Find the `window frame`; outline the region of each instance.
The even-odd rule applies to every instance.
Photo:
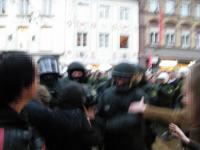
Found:
[[[190,33],[189,31],[182,31],[181,36],[181,47],[185,49],[188,48],[190,48],[191,44],[191,40]],[[183,38],[184,38],[184,39],[183,40]],[[188,39],[188,40],[187,41],[187,39]]]
[[[165,36],[165,43],[166,47],[170,47],[168,48],[173,47],[174,47],[176,43],[176,38],[175,29],[166,29]]]
[[[197,2],[196,9],[195,13],[196,15],[195,16],[197,17],[195,18],[200,18],[200,1],[198,4]]]
[[[19,14],[22,15],[28,15],[29,13],[29,0],[20,0],[19,3],[20,7],[19,5]]]
[[[160,5],[159,7],[159,1],[157,0],[149,0],[149,10],[151,13],[155,13],[159,12]]]
[[[151,27],[150,31],[149,32],[149,45],[153,47],[160,45],[159,44],[159,39],[160,41],[159,35],[160,37],[159,32],[159,28],[157,27]]]
[[[53,15],[52,14],[52,8],[53,4],[52,6],[53,1],[51,0],[43,0],[42,3],[42,15],[49,16]]]
[[[109,19],[110,17],[110,6],[108,5],[100,5],[99,7],[99,11],[98,15],[99,19]]]
[[[98,39],[99,37],[99,42],[98,47],[101,48],[106,48],[104,49],[108,48],[109,48],[110,43],[109,45],[110,39],[109,41],[110,37],[110,34],[105,32],[101,32],[100,31],[99,35]]]
[[[191,15],[191,1],[189,0],[190,1],[182,0],[181,3],[180,7],[181,7],[180,11],[180,15],[183,17],[187,17]],[[186,6],[187,4],[187,10],[187,14],[184,14],[184,11],[186,13],[184,10],[185,7],[186,9],[186,7],[183,6],[185,5]]]
[[[167,14],[167,15],[172,15],[175,14],[175,11],[176,9],[175,8],[177,8],[175,7],[176,6],[176,1],[175,0],[166,0],[166,4],[165,4],[165,14]],[[173,10],[169,11],[169,9],[168,6],[172,7],[170,9],[173,9]],[[172,3],[170,4],[170,3]],[[171,6],[170,5],[171,5]],[[173,5],[173,6],[172,5]]]
[[[197,32],[195,36],[195,45],[196,49],[200,49],[200,32]]]
[[[79,30],[76,34],[76,47],[79,47],[82,48],[80,47],[84,48],[88,46],[88,32],[80,31]]]
[[[6,13],[6,8],[7,0],[0,0],[0,15],[5,15]]]
[[[120,7],[120,15],[119,13],[120,16],[119,17],[121,21],[128,21],[130,16],[130,8],[128,7]]]

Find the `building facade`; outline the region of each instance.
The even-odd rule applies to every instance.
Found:
[[[44,54],[53,53],[58,54],[63,52],[64,48],[64,32],[63,34],[64,29],[65,7],[65,1],[47,0],[0,0],[0,50],[24,50],[34,54]]]
[[[135,63],[139,62],[138,61],[139,45],[139,6],[137,0],[67,0],[66,17],[66,37],[65,44],[66,52],[62,60],[65,62],[70,62],[75,60],[80,61],[86,64],[115,64],[122,61],[127,61]]]
[[[139,59],[141,64],[145,65],[147,59],[149,55],[160,58],[162,60],[175,60],[181,63],[188,63],[195,60],[200,58],[200,0],[141,0],[140,3],[140,49],[140,55]]]
[[[51,54],[62,55],[61,62],[67,64],[73,61],[80,61],[86,64],[115,64],[121,61],[128,61],[136,63],[138,62],[139,45],[139,6],[137,0],[0,0],[0,50],[11,50],[16,49],[21,50],[25,50],[36,55],[47,54]]]

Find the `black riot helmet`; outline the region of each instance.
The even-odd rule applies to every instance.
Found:
[[[61,91],[61,93],[58,99],[59,99],[59,105],[60,107],[65,109],[68,108],[68,109],[73,108],[78,108],[83,109],[83,107],[86,101],[86,94],[82,85],[82,84],[79,83],[74,81],[70,81]]]
[[[38,61],[39,69],[39,73],[40,75],[47,74],[54,74],[59,76],[60,74],[59,69],[59,65],[57,57],[53,56],[44,56],[46,57],[41,57]]]
[[[78,62],[73,62],[70,64],[69,65],[67,70],[68,74],[68,78],[71,80],[78,81],[76,82],[82,83],[86,83],[87,81],[86,73],[86,69],[82,63]],[[73,74],[76,72],[80,72],[82,74],[77,76]]]
[[[137,69],[135,65],[134,64],[126,63],[121,63],[117,65],[113,68],[112,75],[113,83],[116,88],[117,91],[120,92],[124,92],[128,91],[134,87],[137,83]]]
[[[52,87],[60,76],[59,67],[59,65],[57,57],[53,56],[46,56],[42,57],[38,60],[39,72],[41,83],[42,84],[46,85],[48,87]]]

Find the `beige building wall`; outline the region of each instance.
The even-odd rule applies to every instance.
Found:
[[[173,52],[173,51],[177,51],[176,55],[177,54],[179,53],[183,55],[181,56],[173,56],[172,59],[180,59],[178,58],[184,59],[184,57],[186,57],[184,52],[189,51],[191,52],[191,56],[191,60],[195,58],[200,55],[200,51],[199,47],[197,50],[196,41],[196,35],[200,30],[200,18],[198,18],[196,14],[197,14],[196,9],[198,3],[200,3],[200,0],[190,0],[190,15],[186,17],[181,16],[181,4],[182,0],[175,0],[176,4],[175,5],[175,12],[173,15],[169,15],[165,14],[165,7],[167,0],[158,0],[159,2],[159,9],[158,11],[154,12],[150,12],[150,0],[142,0],[145,4],[144,11],[145,15],[144,20],[145,24],[145,28],[141,28],[144,30],[145,35],[144,44],[146,48],[141,51],[146,52],[146,57],[147,59],[149,49],[154,51],[154,50],[162,54],[163,59],[165,55],[164,52],[168,51]],[[160,45],[156,46],[151,46],[150,43],[150,31],[152,26],[151,26],[150,22],[154,22],[155,24],[157,21],[157,26],[159,29],[159,24],[160,18],[159,11],[161,8],[162,9],[164,13],[164,27],[163,40],[161,46]],[[172,48],[166,47],[165,40],[165,31],[168,23],[169,23],[173,24],[175,32],[175,44]],[[190,32],[190,47],[184,49],[182,46],[181,40],[182,32],[185,30]],[[192,57],[192,53],[194,53],[194,56],[193,55]],[[199,53],[198,55],[196,54]]]

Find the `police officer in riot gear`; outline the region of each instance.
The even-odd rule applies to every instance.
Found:
[[[47,87],[49,91],[52,96],[52,98],[50,102],[50,105],[53,105],[57,103],[57,101],[58,91],[56,89],[57,83],[60,76],[58,60],[57,59],[55,56],[43,56],[45,57],[41,57],[38,61],[39,69],[40,80],[41,84],[46,86]]]
[[[104,149],[107,150],[113,149],[118,150],[124,149],[125,150],[145,150],[146,146],[144,142],[144,123],[142,117],[139,115],[133,115],[128,113],[129,106],[131,102],[140,100],[142,96],[145,96],[145,93],[143,91],[136,87],[137,83],[138,76],[137,70],[135,65],[127,63],[120,63],[113,68],[112,75],[112,79],[113,85],[104,92],[98,99],[99,100],[98,105],[98,112],[96,120],[102,123],[103,131],[105,136],[104,143]]]
[[[67,71],[68,72],[68,76],[69,80],[73,80],[78,82],[81,83],[86,83],[87,81],[87,73],[86,69],[82,63],[78,62],[71,62],[73,63],[69,64]]]
[[[74,62],[70,63],[67,70],[68,76],[59,80],[59,85],[58,83],[57,89],[59,89],[59,91],[60,91],[66,87],[70,82],[70,81],[74,81],[80,83],[83,87],[84,91],[86,95],[86,102],[91,103],[95,102],[96,101],[95,97],[96,95],[96,91],[92,89],[92,87],[91,86],[87,84],[87,71],[85,67],[82,63],[78,62]]]
[[[67,70],[68,74],[68,79],[74,81],[75,81],[82,84],[83,87],[86,94],[86,98],[89,102],[93,101],[94,97],[96,94],[95,90],[92,89],[92,85],[91,87],[88,83],[87,85],[88,78],[87,75],[87,71],[85,67],[82,63],[78,62],[73,62],[70,64],[69,65]]]

